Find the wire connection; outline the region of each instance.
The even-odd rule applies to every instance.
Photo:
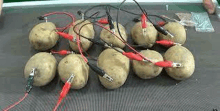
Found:
[[[169,32],[162,27],[158,25],[154,24],[153,25],[157,31],[163,34],[164,35],[170,35],[173,39],[174,36]]]
[[[41,16],[37,17],[39,20],[45,20],[45,17]]]

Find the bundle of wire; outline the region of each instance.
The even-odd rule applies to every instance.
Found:
[[[77,31],[76,32],[75,27],[78,27],[76,26],[84,22],[85,20],[81,22],[77,24],[73,27],[73,31],[78,35],[81,37],[85,38],[89,40],[91,40],[87,38],[89,37],[86,37],[80,34],[80,32],[83,27],[84,26],[89,24],[93,24],[102,28],[106,30],[111,33],[121,41],[132,50],[137,54],[143,58],[144,59],[148,61],[153,63],[154,62],[144,56],[140,53],[137,51],[124,40],[123,39],[123,38],[118,36],[113,32],[101,24],[97,23],[97,21],[95,21],[90,23],[84,24],[80,29],[78,34]],[[107,42],[106,43],[103,39],[102,42],[103,40],[106,44]],[[109,46],[111,47],[110,44]]]
[[[133,47],[126,42],[121,35],[120,31],[118,27],[118,17],[121,5],[127,0],[125,0],[116,8],[118,9],[117,12],[116,22],[117,28],[119,35],[118,37],[113,31],[112,33],[111,26],[109,31],[109,29],[105,27],[101,24],[96,21],[89,23],[88,24],[93,24],[98,26],[110,32],[111,33],[121,41],[138,55],[142,57],[143,59],[152,63],[158,66],[163,67],[173,67],[173,62],[169,61],[161,61],[156,63],[153,61],[144,56],[133,48]],[[110,9],[107,8],[112,7],[111,5],[97,5],[99,6],[95,6],[91,8],[86,11],[85,12],[85,13],[87,12],[93,8],[101,6],[106,6],[106,13],[107,15],[109,20],[109,16],[108,14],[110,13]],[[133,0],[138,6],[142,12],[142,15],[145,15],[150,22],[153,23],[149,18],[145,9],[144,11],[136,0]],[[170,34],[165,30],[161,27],[161,26],[157,24],[156,26],[154,23],[154,27],[160,32],[164,34],[164,33],[166,34]],[[80,23],[79,23],[75,25],[73,29],[76,34],[81,36],[82,37],[83,37],[91,41],[91,39],[89,39],[86,37],[81,35],[74,30],[76,26],[80,24]],[[154,16],[159,18],[163,20],[164,21],[163,24],[167,21],[162,17],[157,15],[151,15],[149,16]],[[175,44],[176,43],[172,43],[169,41],[165,41],[166,43],[165,45],[171,46]],[[131,12],[124,10],[122,10],[131,14],[138,15],[140,14],[135,14]],[[89,19],[93,18],[94,20],[97,19],[93,17],[89,17],[86,19],[90,18]],[[161,44],[161,42],[163,42],[164,45],[164,41],[159,41],[157,43]],[[108,46],[116,50],[115,48],[114,48],[110,45]],[[128,57],[135,57],[131,55],[128,55],[130,56],[126,56]],[[104,16],[99,16],[101,17],[105,17],[106,15],[102,15]],[[106,43],[108,43],[104,41],[105,40],[101,40],[103,41]],[[84,24],[84,26],[87,25],[87,24]],[[95,17],[99,18],[98,16]],[[82,23],[83,22],[85,21],[80,22]],[[82,25],[81,29],[83,27]],[[136,57],[136,58],[140,59],[137,57]],[[108,24],[111,25],[113,24]],[[115,8],[114,6],[113,8]],[[83,14],[85,15],[87,14],[85,14]],[[105,21],[104,23],[106,23]],[[130,54],[132,54],[131,52]],[[133,58],[129,58],[131,59]]]

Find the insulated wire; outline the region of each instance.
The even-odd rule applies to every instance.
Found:
[[[72,20],[72,22],[68,25],[64,27],[58,28],[56,29],[60,30],[64,30],[63,31],[68,28],[72,25],[73,25],[74,21],[75,21],[75,17],[70,13],[64,12],[53,12],[45,14],[42,16],[44,17],[57,14],[63,14],[69,16]]]
[[[123,1],[119,6],[117,11],[116,22],[117,28],[119,35],[124,42],[126,42],[124,38],[123,38],[119,29],[119,27],[118,18],[121,5],[127,0],[123,0]]]
[[[24,93],[26,94],[18,101],[4,109],[3,110],[3,111],[7,111],[14,107],[23,101],[28,95],[28,93]]]

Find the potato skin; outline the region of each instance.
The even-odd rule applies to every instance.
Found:
[[[159,67],[155,65],[154,64],[149,62],[147,63],[140,61],[133,60],[133,69],[136,75],[141,78],[144,79],[150,79],[155,77],[158,76],[161,72],[163,68],[161,67]],[[149,58],[155,62],[163,61],[163,58],[161,54],[153,50],[142,50],[140,53],[144,55],[144,56]]]
[[[80,34],[88,38],[89,38],[93,39],[95,35],[95,32],[92,24],[88,24],[86,23],[90,23],[90,21],[86,20],[86,21],[82,23],[75,28],[76,31],[79,32],[80,28],[83,26],[83,27],[80,32]],[[82,46],[84,52],[88,50],[92,44],[93,43],[88,40],[82,37],[80,37],[80,39]],[[73,50],[77,52],[79,52],[77,42],[75,42],[69,41],[70,46],[72,49]],[[76,36],[77,37],[75,32],[73,31],[73,27],[75,26],[71,26],[69,30],[69,34],[73,35],[73,36],[76,40]],[[76,24],[80,22],[82,22],[82,20],[78,20],[74,23]],[[85,24],[86,24],[88,25],[82,26]]]
[[[108,31],[104,29],[103,28],[100,34],[100,38],[104,40],[106,42],[111,44],[116,47],[123,48],[125,47],[125,44],[122,42],[116,37],[111,33]],[[119,29],[121,33],[122,37],[126,42],[127,40],[127,36],[125,28],[120,24],[119,25]],[[120,37],[119,33],[118,33],[116,21],[115,23],[114,21],[115,33],[118,37]],[[104,26],[107,27],[110,31],[109,25]]]
[[[57,62],[54,56],[48,53],[44,52],[39,52],[41,53],[38,53],[34,55],[30,58],[26,64],[24,71],[24,76],[26,79],[28,78],[30,73],[32,69],[32,68],[36,68],[36,73],[35,73],[33,85],[36,86],[42,86],[46,85],[50,82],[51,82],[54,77],[55,77],[57,65]]]
[[[31,45],[32,45],[34,49],[42,51],[48,50],[49,49],[56,45],[57,42],[59,38],[59,36],[56,32],[56,26],[51,22],[43,22],[45,23],[36,24],[38,25],[34,26],[32,30],[30,31],[29,36],[29,41]]]
[[[168,35],[164,35],[160,33],[159,32],[159,36],[160,40],[165,40],[163,39],[168,40],[170,40],[176,43],[184,44],[186,40],[186,32],[184,26],[183,26],[180,24],[176,22],[170,22],[166,24],[166,26],[165,24],[163,28],[165,29],[174,35],[174,36],[173,38]]]
[[[89,75],[89,66],[86,64],[81,56],[82,55],[76,54],[69,54],[69,55],[62,59],[59,64],[58,67],[59,77],[60,75],[61,80],[65,83],[72,74],[76,75],[75,76],[72,83],[71,84],[71,88],[74,89],[80,89],[84,87],[87,83]]]
[[[101,53],[98,58],[98,66],[102,69],[110,76],[113,78],[113,82],[110,82],[106,79],[100,76],[99,75],[99,79],[101,83],[105,88],[110,89],[115,89],[121,87],[125,82],[127,78],[129,71],[130,62],[128,58],[120,53],[114,50],[115,49],[108,48]],[[118,49],[120,50],[119,47]]]
[[[193,73],[195,69],[195,61],[193,56],[191,52],[186,48],[182,46],[178,45],[174,46],[168,49],[165,54],[164,57],[165,60],[172,61],[177,63],[181,63],[183,66],[184,67],[176,68],[165,68],[166,71],[168,75],[177,80],[183,80],[189,78]]]
[[[158,34],[156,29],[154,27],[152,23],[146,22],[147,23],[146,34],[144,37],[142,29],[142,24],[143,23],[140,22],[136,23],[133,27],[131,31],[132,38],[136,44],[137,43],[139,45],[146,45],[148,47],[152,47],[154,44],[157,38],[157,34]]]

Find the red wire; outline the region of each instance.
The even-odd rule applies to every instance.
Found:
[[[132,50],[146,60],[150,62],[155,63],[149,59],[145,57],[140,53],[137,51],[132,47],[125,41],[124,41],[114,33],[107,28],[105,27],[101,24],[96,23],[96,25],[97,25],[103,28],[111,33],[115,36],[126,45]]]
[[[51,20],[60,19],[64,19],[65,18],[66,19],[68,17],[55,17],[53,18],[49,18],[46,20]],[[67,20],[68,22],[70,21],[68,20]]]
[[[77,38],[77,41],[78,49],[82,57],[87,64],[88,60],[84,55],[83,55],[81,46],[80,45],[80,38],[78,34],[76,34]],[[76,28],[78,29],[77,26]],[[73,30],[74,30],[74,29],[73,28]]]
[[[62,99],[59,99],[56,105],[53,110],[54,111],[56,111],[62,101]]]
[[[57,28],[58,30],[65,29],[69,28],[73,23],[75,21],[74,17],[75,18],[72,14],[65,12],[51,12],[53,13],[44,14],[44,16],[42,17],[44,17],[56,14],[63,14],[68,16],[71,17],[72,21],[69,25],[65,26],[66,27]]]
[[[26,94],[22,97],[24,98],[22,98],[18,101],[4,109],[3,110],[3,111],[7,111],[14,107],[20,103],[27,97],[28,93],[24,93]]]
[[[83,55],[81,45],[80,47],[80,42],[78,34],[77,36],[77,43],[79,51],[82,57],[86,63],[88,62],[87,58]]]

